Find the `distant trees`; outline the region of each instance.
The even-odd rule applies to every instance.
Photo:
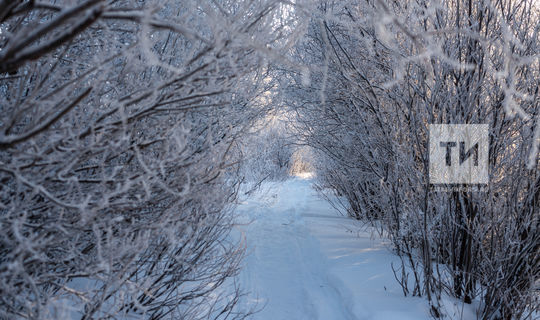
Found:
[[[245,314],[234,308],[242,293],[228,279],[236,275],[244,247],[227,236],[233,222],[229,204],[234,200],[240,179],[235,170],[243,160],[237,144],[251,126],[266,115],[268,109],[257,100],[265,91],[261,68],[283,44],[293,18],[282,16],[285,5],[272,1],[136,1],[120,0],[48,1],[0,0],[0,7],[0,275],[0,318],[79,318],[83,319],[140,317],[155,319],[243,318]]]
[[[293,155],[295,148],[292,144],[292,140],[285,124],[278,114],[270,114],[267,119],[252,128],[253,132],[249,139],[246,139],[240,151],[245,155],[246,160],[242,169],[242,176],[255,187],[266,180],[280,180],[288,177],[292,166]]]
[[[383,227],[393,241],[403,263],[402,269],[395,269],[405,294],[426,295],[431,302],[433,315],[439,317],[443,311],[438,303],[444,293],[470,303],[474,298],[482,301],[479,317],[483,319],[518,319],[539,308],[537,287],[540,276],[540,169],[538,151],[540,126],[539,81],[539,7],[536,1],[483,1],[449,0],[445,1],[319,1],[306,35],[294,49],[294,55],[300,62],[311,66],[311,83],[303,86],[302,76],[293,70],[287,74],[293,84],[282,91],[298,116],[298,135],[315,150],[315,163],[320,184],[336,191],[350,216],[371,221]],[[490,182],[485,192],[437,192],[430,189],[428,178],[428,127],[429,123],[487,123],[490,127]]]

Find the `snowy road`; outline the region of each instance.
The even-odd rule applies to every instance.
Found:
[[[430,319],[427,304],[422,298],[404,298],[401,289],[395,280],[391,268],[391,262],[399,266],[397,257],[390,253],[385,243],[359,225],[354,226],[352,220],[342,217],[330,204],[318,197],[309,180],[296,178],[277,184],[267,184],[253,197],[237,208],[242,222],[252,221],[241,227],[248,243],[248,254],[240,277],[241,285],[250,292],[247,304],[265,308],[255,315],[254,319],[290,320],[313,319],[337,320],[344,319],[391,319],[410,320]]]

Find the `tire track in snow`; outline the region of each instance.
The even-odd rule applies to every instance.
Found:
[[[264,301],[265,308],[254,316],[255,319],[285,319],[289,320],[316,319],[338,319],[351,320],[356,319],[351,309],[350,294],[348,298],[347,289],[340,280],[332,276],[328,271],[327,257],[321,252],[319,241],[309,232],[303,213],[310,212],[309,204],[315,203],[316,195],[305,181],[294,180],[286,182],[275,190],[264,195],[260,199],[252,200],[239,208],[239,212],[248,219],[254,219],[252,223],[244,228],[248,245],[248,256],[240,279],[252,297],[259,297],[258,302]],[[274,203],[268,200],[278,194]]]

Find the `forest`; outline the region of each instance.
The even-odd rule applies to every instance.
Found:
[[[538,319],[540,311],[540,0],[0,0],[0,319],[257,319],[258,310],[241,307],[249,294],[239,280],[250,243],[237,235],[236,206],[266,183],[280,183],[299,173],[313,174],[313,187],[352,223],[362,221],[388,240],[400,263],[390,266],[403,296],[426,299],[432,319],[449,318],[440,302],[447,297],[475,306],[477,320]],[[430,128],[434,124],[487,124],[488,182],[479,190],[434,188],[430,180]],[[461,161],[476,151],[471,148]]]

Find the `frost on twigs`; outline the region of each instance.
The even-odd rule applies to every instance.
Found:
[[[93,319],[98,318],[207,319],[242,318],[251,311],[239,312],[235,307],[243,294],[233,280],[243,254],[243,244],[233,240],[229,234],[233,221],[230,210],[240,180],[236,170],[244,158],[235,148],[249,126],[266,115],[268,110],[255,99],[265,91],[263,83],[250,81],[260,73],[260,61],[274,61],[279,54],[268,54],[271,47],[277,52],[286,42],[287,32],[273,32],[277,29],[290,30],[291,18],[277,23],[275,17],[284,6],[272,1],[120,1],[87,0],[77,1],[0,1],[0,227],[0,318],[58,319],[63,318]]]
[[[313,163],[321,189],[337,205],[353,218],[369,221],[392,240],[403,265],[394,269],[405,295],[424,296],[430,301],[432,316],[445,316],[444,297],[451,296],[467,304],[478,303],[480,319],[521,319],[538,310],[538,294],[535,285],[540,277],[540,268],[538,264],[540,204],[540,164],[538,160],[540,127],[538,36],[539,9],[537,0],[506,1],[429,0],[421,1],[317,1],[305,37],[295,47],[294,58],[310,67],[310,87],[303,86],[301,76],[293,69],[288,73],[290,82],[281,88],[282,95],[295,116],[297,137],[313,151]],[[487,124],[489,128],[489,183],[479,192],[449,185],[433,186],[429,184],[429,124]]]

